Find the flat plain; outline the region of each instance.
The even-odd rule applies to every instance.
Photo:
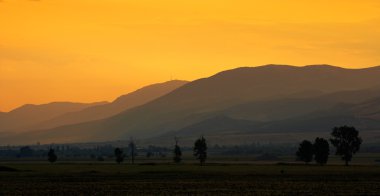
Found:
[[[132,165],[128,163],[120,164],[109,162],[98,163],[84,162],[66,162],[50,164],[43,162],[30,162],[26,163],[14,162],[2,162],[0,173],[0,195],[380,195],[380,165],[355,165],[347,167],[339,165],[329,165],[325,166],[277,163],[259,164],[247,164],[237,163],[233,164],[211,163],[204,166],[193,164],[147,163]]]

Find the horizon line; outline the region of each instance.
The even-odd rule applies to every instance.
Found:
[[[355,68],[349,67],[339,66],[328,64],[313,64],[301,65],[277,64],[273,64],[269,63],[271,64],[267,64],[252,66],[238,66],[234,68],[220,71],[208,76],[202,77],[192,80],[176,79],[172,79],[164,81],[148,84],[122,94],[112,100],[99,100],[91,102],[84,102],[72,100],[73,101],[67,100],[60,100],[62,101],[54,100],[49,102],[37,103],[25,103],[6,111],[1,111],[0,109],[0,113],[7,113],[22,107],[29,105],[39,106],[40,105],[45,105],[55,103],[69,103],[88,104],[103,103],[101,102],[107,103],[111,103],[119,97],[139,90],[149,86],[157,84],[161,84],[172,81],[185,81],[189,82],[189,83],[202,78],[208,78],[217,75],[217,74],[233,70],[244,68],[261,68],[271,66],[280,66],[298,68],[323,67],[321,66],[326,67],[337,68],[347,70],[363,70],[376,68],[380,68],[380,65],[376,65],[372,66]]]

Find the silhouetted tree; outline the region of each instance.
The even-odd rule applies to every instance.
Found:
[[[336,147],[336,155],[340,155],[345,162],[345,165],[348,166],[348,163],[352,160],[352,156],[360,149],[360,146],[362,142],[362,140],[359,136],[359,132],[357,131],[355,127],[343,126],[341,127],[337,127],[333,128],[333,130],[331,134],[333,138],[330,139],[332,145]]]
[[[33,156],[34,151],[28,146],[25,146],[20,148],[20,152],[19,156],[22,157],[29,157]]]
[[[150,152],[149,150],[146,154],[146,157],[149,158],[154,155],[153,154],[151,151]]]
[[[313,144],[309,141],[305,140],[301,143],[300,144],[298,150],[296,153],[298,160],[304,161],[306,164],[312,161],[313,157]]]
[[[122,163],[124,159],[124,155],[122,149],[118,148],[117,147],[114,151],[115,157],[116,157],[116,161],[118,164]]]
[[[321,165],[325,165],[327,163],[329,154],[330,153],[329,149],[329,145],[328,141],[322,138],[317,137],[315,140],[313,147],[314,153],[314,158],[317,163]]]
[[[129,148],[131,159],[132,164],[134,164],[135,158],[135,157],[137,154],[136,149],[136,145],[134,141],[132,140],[134,139],[131,139],[128,148],[129,146]]]
[[[193,148],[194,154],[194,156],[200,161],[200,165],[203,165],[205,163],[207,156],[207,144],[205,138],[202,136],[201,138],[197,139],[194,145],[194,150]]]
[[[51,163],[53,163],[57,161],[57,155],[56,155],[54,150],[52,149],[50,149],[48,153],[48,161]]]
[[[175,142],[176,142],[174,149],[174,157],[173,159],[175,163],[180,163],[182,159],[181,158],[182,154],[181,149],[178,144],[178,140],[179,139],[175,138]]]

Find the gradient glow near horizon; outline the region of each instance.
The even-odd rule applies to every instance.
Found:
[[[167,81],[171,78],[189,80],[206,77],[223,70],[243,66],[254,66],[273,63],[278,64],[304,65],[309,64],[330,64],[352,68],[368,67],[380,64],[380,0],[315,0],[311,1],[289,0],[268,0],[264,1],[244,0],[190,0],[186,1],[170,0],[6,0],[0,0],[0,111],[7,111],[26,103],[40,104],[55,101],[93,102],[106,100],[111,101],[118,96],[148,84]]]

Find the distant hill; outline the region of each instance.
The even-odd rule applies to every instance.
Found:
[[[131,137],[146,138],[154,137],[192,127],[196,127],[201,123],[216,116],[224,115],[232,121],[229,125],[234,124],[236,119],[244,124],[246,119],[255,123],[260,120],[264,123],[260,129],[271,131],[283,131],[296,128],[296,123],[300,131],[307,127],[319,122],[327,122],[331,119],[331,124],[325,123],[327,127],[349,121],[337,121],[345,116],[332,116],[322,112],[322,116],[316,116],[309,119],[305,118],[310,114],[322,110],[335,112],[336,104],[348,102],[349,106],[354,112],[353,104],[375,97],[377,93],[374,89],[380,87],[380,67],[361,69],[347,69],[326,65],[298,67],[283,65],[269,65],[259,67],[245,67],[222,72],[208,78],[200,79],[189,83],[163,96],[145,104],[122,112],[114,116],[105,119],[33,132],[33,136],[41,141],[56,142],[63,141],[67,142],[117,140]],[[246,118],[241,122],[238,118]],[[377,111],[372,111],[374,117]],[[250,113],[255,115],[249,118]],[[348,119],[353,120],[351,115]]]
[[[230,134],[241,135],[263,133],[280,133],[297,132],[301,133],[316,132],[322,132],[329,133],[333,127],[343,125],[354,126],[361,130],[380,130],[380,119],[378,115],[380,112],[380,96],[379,98],[358,104],[339,104],[329,108],[316,109],[307,114],[291,116],[290,114],[289,118],[284,118],[279,120],[263,121],[253,121],[233,118],[228,116],[217,116],[209,118],[183,128],[177,131],[164,134],[164,136],[176,136],[183,137],[205,135],[212,136],[224,134]],[[228,111],[223,114],[228,115]],[[282,112],[281,107],[278,111]],[[301,102],[305,103],[306,101]]]
[[[171,138],[173,136],[178,136],[183,137],[190,136],[213,135],[229,134],[238,132],[238,133],[254,131],[254,128],[259,126],[263,123],[259,122],[255,122],[247,120],[239,119],[234,119],[230,117],[221,115],[217,116],[203,120],[203,121],[192,124],[177,131],[163,134]]]
[[[239,119],[248,119],[258,121],[270,121],[287,119],[308,114],[312,112],[329,109],[337,105],[348,104],[357,104],[380,97],[380,87],[375,87],[373,88],[360,90],[342,91],[330,93],[306,98],[283,98],[267,101],[255,101],[233,106],[232,107],[222,111],[218,111],[231,117]]]
[[[106,118],[117,114],[128,109],[145,104],[174,90],[189,82],[185,81],[173,80],[167,82],[155,84],[147,86],[125,95],[120,96],[117,99],[110,103],[89,107],[79,111],[75,111],[67,113],[61,115],[40,123],[34,126],[30,127],[30,129],[43,129],[56,127],[64,125],[74,124],[84,122]]]
[[[24,105],[9,112],[5,113],[0,113],[0,132],[9,131],[24,131],[35,124],[42,122],[69,112],[79,111],[86,108],[90,107],[95,106],[106,104],[106,102],[101,102],[88,104],[82,103],[60,102],[54,102],[52,103],[37,105],[30,104]]]

